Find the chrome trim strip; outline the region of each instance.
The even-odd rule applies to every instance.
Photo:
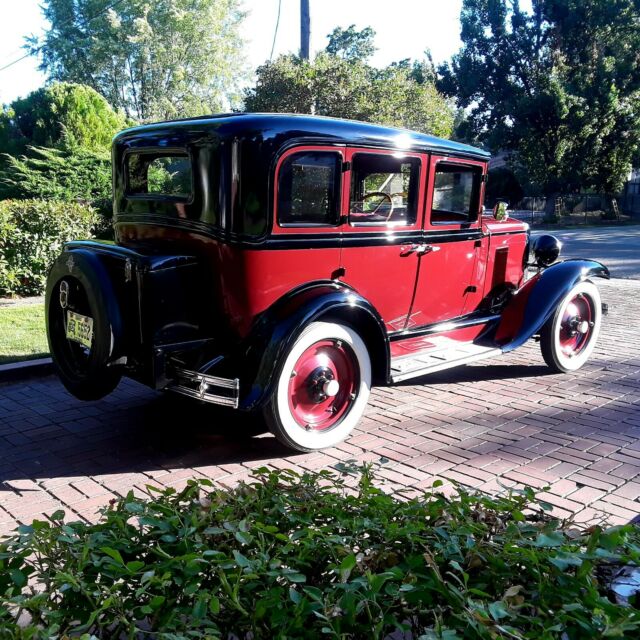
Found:
[[[493,322],[501,318],[501,314],[494,314],[485,316],[463,316],[452,320],[429,325],[424,325],[406,329],[387,334],[390,341],[396,341],[451,331]]]

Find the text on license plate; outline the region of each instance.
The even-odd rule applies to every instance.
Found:
[[[89,317],[78,314],[71,311],[67,311],[67,322],[66,335],[67,339],[74,341],[90,349],[91,348],[93,329],[93,319]]]

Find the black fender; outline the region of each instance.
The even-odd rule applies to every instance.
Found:
[[[351,325],[361,335],[370,352],[375,381],[388,379],[389,361],[389,344],[384,323],[376,309],[364,298],[348,286],[334,281],[320,281],[306,284],[288,293],[277,301],[257,318],[249,334],[242,342],[239,349],[231,359],[241,367],[238,376],[241,382],[240,409],[252,410],[260,407],[268,400],[285,357],[307,324],[320,319],[329,319]]]
[[[502,311],[501,318],[493,335],[493,342],[505,352],[518,348],[540,331],[562,300],[576,284],[592,277],[610,278],[609,269],[598,261],[578,259],[571,259],[554,264],[540,272],[526,282],[513,296]]]

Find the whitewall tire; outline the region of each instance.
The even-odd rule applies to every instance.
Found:
[[[548,366],[556,372],[569,372],[577,370],[583,366],[593,352],[600,330],[602,319],[602,306],[600,294],[596,286],[591,281],[584,281],[575,285],[558,306],[555,312],[543,327],[540,336],[540,344],[543,357]]]
[[[277,370],[277,377],[271,399],[264,409],[265,418],[272,433],[287,446],[299,451],[313,451],[333,446],[347,438],[362,416],[369,397],[371,382],[371,362],[365,343],[353,329],[343,325],[327,322],[314,322],[305,328]]]

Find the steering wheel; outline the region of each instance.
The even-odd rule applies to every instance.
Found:
[[[380,203],[376,206],[374,210],[369,213],[374,216],[378,211],[386,199],[390,206],[390,211],[387,217],[388,221],[393,212],[393,202],[391,197],[389,194],[382,192],[370,192],[363,195],[362,200],[363,204],[367,199],[374,197],[381,197]]]

